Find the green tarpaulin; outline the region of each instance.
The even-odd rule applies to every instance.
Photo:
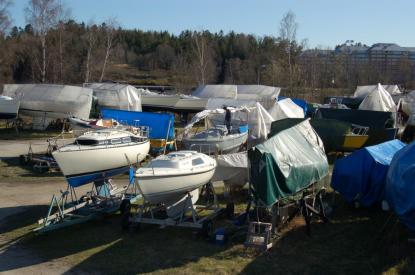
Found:
[[[322,141],[311,126],[308,120],[300,119],[295,120],[291,119],[285,119],[273,122],[271,129],[271,135],[267,141],[254,147],[248,151],[248,155],[250,166],[250,177],[251,189],[257,203],[269,207],[278,201],[293,195],[314,183],[320,180],[328,174],[328,163],[324,150]]]

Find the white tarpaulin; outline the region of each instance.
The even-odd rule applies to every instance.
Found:
[[[291,100],[292,99],[287,98],[274,103],[276,104],[274,104],[268,111],[268,112],[274,120],[278,120],[288,118],[304,118],[304,113],[303,109],[296,104]]]
[[[248,162],[247,151],[230,154],[218,155],[216,159],[217,165],[212,181],[224,181],[225,185],[235,186],[242,187],[248,180]]]
[[[354,95],[355,98],[359,98],[363,99],[364,98],[370,93],[374,90],[378,89],[378,85],[377,85],[357,86]],[[391,95],[398,95],[402,93],[397,85],[382,85],[383,88]]]
[[[260,85],[228,85],[225,84],[221,85],[201,85],[194,91],[192,95],[201,98],[207,98],[212,99],[217,98],[224,99],[244,100],[261,101],[273,99],[277,98],[280,92],[280,88],[276,87]]]
[[[397,108],[391,96],[382,86],[383,85],[378,84],[377,89],[374,90],[367,95],[359,106],[359,108],[357,109],[364,110],[376,111],[391,112],[397,112]]]
[[[3,88],[3,95],[21,99],[19,114],[26,116],[57,119],[58,118],[66,118],[71,116],[75,116],[82,119],[88,119],[90,113],[92,101],[92,90],[88,88],[64,85],[44,84],[5,84]]]
[[[197,87],[197,89],[191,94],[194,96],[201,98],[222,98],[237,99],[237,85],[201,85]]]
[[[140,92],[141,91],[130,85],[114,83],[85,83],[84,86],[93,89],[93,95],[97,98],[99,106],[115,109],[131,111],[142,111],[141,98]]]

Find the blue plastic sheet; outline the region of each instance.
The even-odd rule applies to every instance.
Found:
[[[149,138],[154,139],[165,139],[168,131],[168,140],[174,139],[174,115],[166,113],[158,113],[140,112],[120,110],[110,109],[103,108],[105,109],[101,109],[101,114],[104,119],[114,119],[118,121],[123,124],[126,124],[132,126],[145,126],[149,127]],[[169,120],[170,122],[170,129],[169,126]]]
[[[335,162],[331,183],[331,186],[342,195],[347,202],[352,202],[357,201],[363,206],[370,206],[377,202],[381,202],[384,198],[387,172],[394,155],[406,145],[398,140],[393,140],[372,146],[363,148],[346,157],[340,159]]]
[[[390,206],[399,217],[402,223],[406,225],[410,230],[415,231],[415,142],[414,141],[396,154],[391,162],[387,177],[385,190],[386,192],[386,199]]]

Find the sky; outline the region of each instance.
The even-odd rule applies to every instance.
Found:
[[[94,22],[99,23],[110,17],[115,17],[123,28],[162,31],[166,30],[177,35],[185,29],[196,30],[206,29],[215,32],[222,30],[226,33],[232,31],[253,34],[259,36],[269,35],[278,36],[280,22],[285,13],[291,11],[295,14],[298,25],[297,40],[308,39],[308,47],[333,47],[348,40],[352,40],[369,45],[380,42],[391,43],[396,43],[402,46],[415,46],[415,28],[414,30],[415,1],[409,0],[283,0],[146,0],[61,0],[71,11],[72,17],[77,21],[89,22],[92,18]],[[14,0],[10,10],[14,25],[21,26],[25,25],[24,9],[29,0]]]

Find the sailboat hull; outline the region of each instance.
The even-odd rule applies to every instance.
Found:
[[[121,146],[103,146],[99,148],[79,150],[62,151],[58,150],[52,153],[59,166],[70,184],[75,187],[103,178],[113,176],[125,172],[130,164],[141,162],[149,152],[150,146],[149,140],[144,142],[131,145],[129,144]]]

